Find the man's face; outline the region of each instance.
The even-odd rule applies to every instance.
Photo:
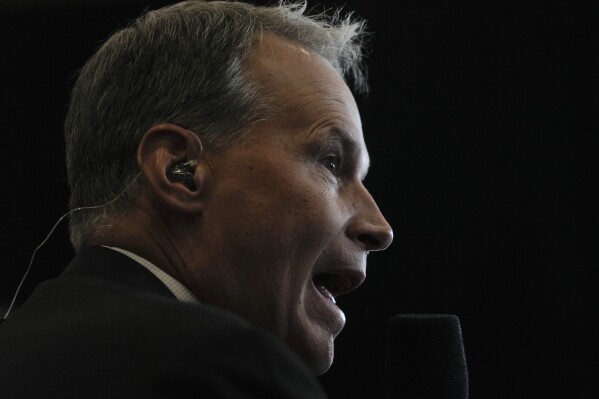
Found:
[[[324,373],[332,364],[334,340],[344,326],[345,316],[331,298],[356,288],[365,278],[367,252],[386,248],[392,242],[392,231],[362,182],[370,163],[362,134],[360,117],[354,98],[345,83],[324,59],[307,51],[295,43],[267,34],[256,47],[247,65],[254,80],[263,86],[277,108],[276,117],[256,123],[250,130],[248,142],[209,156],[213,184],[206,188],[208,198],[203,218],[204,229],[201,237],[203,272],[197,276],[194,292],[201,300],[233,311],[285,340],[307,363],[317,375]]]

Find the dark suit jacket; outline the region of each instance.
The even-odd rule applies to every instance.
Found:
[[[59,278],[42,283],[24,304],[0,325],[0,397],[4,399],[19,398],[309,398],[326,398],[325,393],[316,378],[311,375],[305,364],[276,337],[251,325],[235,315],[210,306],[182,303],[151,273],[131,259],[115,251],[101,247],[92,247],[78,254]]]

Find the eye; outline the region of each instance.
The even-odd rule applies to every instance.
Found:
[[[339,155],[331,154],[322,159],[323,164],[332,174],[337,175],[340,161]]]

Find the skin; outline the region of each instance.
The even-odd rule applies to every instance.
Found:
[[[205,146],[202,150],[195,137],[183,128],[169,124],[153,126],[139,143],[137,161],[145,184],[135,208],[121,217],[89,243],[120,246],[147,258],[187,286],[202,302],[231,311],[278,336],[300,355],[317,376],[323,373],[332,365],[335,339],[345,324],[344,313],[318,289],[321,280],[334,297],[353,290],[365,279],[367,252],[385,249],[392,241],[392,230],[362,182],[368,169],[369,158],[363,136],[358,108],[348,87],[329,63],[296,43],[276,36],[265,34],[247,60],[247,69],[279,108],[275,116],[251,126],[248,142],[216,153]],[[173,164],[191,159],[199,159],[194,174],[195,189],[169,181],[165,173]]]

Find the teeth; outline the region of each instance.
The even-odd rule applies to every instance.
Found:
[[[326,297],[328,299],[333,303],[335,304],[336,302],[334,297],[328,289],[323,285],[319,285],[318,288],[322,295]]]

